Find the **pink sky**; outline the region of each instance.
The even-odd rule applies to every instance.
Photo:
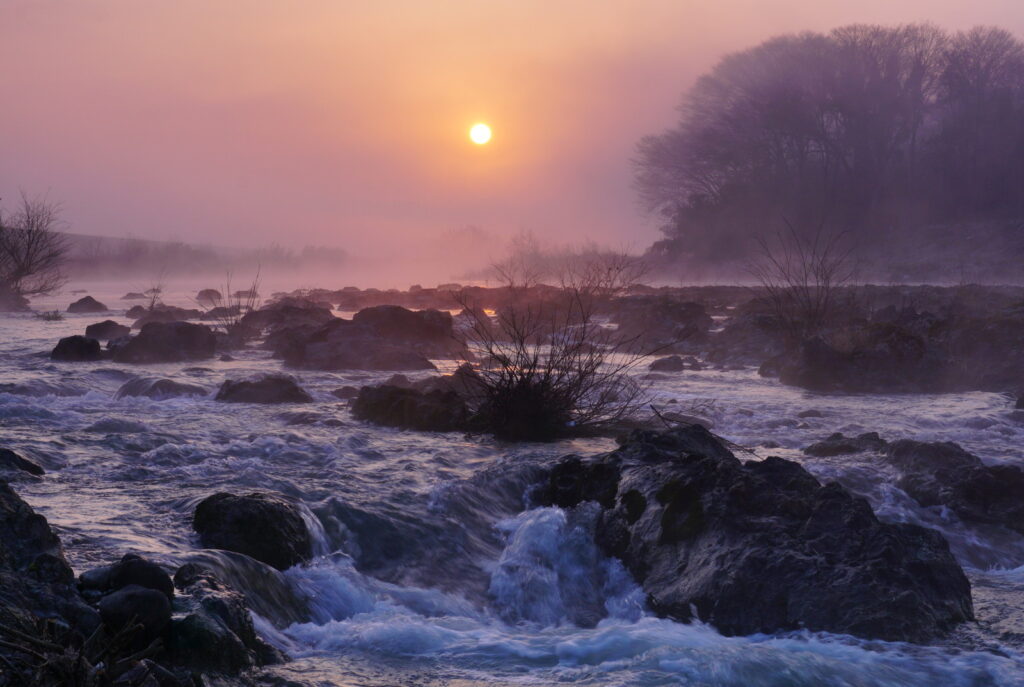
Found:
[[[672,125],[681,93],[722,55],[783,32],[828,28],[852,22],[894,23],[927,20],[949,29],[995,23],[1024,36],[1024,4],[1019,0],[850,0],[496,1],[466,0],[351,2],[343,0],[0,0],[0,195],[45,192],[62,203],[73,232],[221,243],[329,244],[378,255],[426,243],[464,225],[479,225],[497,238],[524,228],[557,242],[584,240],[642,248],[657,237],[656,222],[640,213],[631,187],[630,161],[637,138]],[[468,141],[467,128],[478,119],[493,125],[492,144],[477,148]]]

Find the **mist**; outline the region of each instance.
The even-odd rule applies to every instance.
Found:
[[[631,164],[638,139],[673,126],[682,94],[723,55],[748,47],[779,33],[833,28],[853,21],[889,24],[926,20],[951,30],[992,23],[1020,35],[1024,26],[1012,2],[857,3],[748,2],[646,2],[640,6],[596,8],[590,3],[529,3],[483,8],[472,2],[455,2],[428,9],[410,1],[373,9],[310,1],[286,9],[273,2],[246,3],[245,9],[193,1],[163,5],[91,0],[74,3],[12,1],[0,6],[0,57],[8,67],[0,77],[5,104],[0,131],[0,198],[9,199],[22,190],[60,200],[70,232],[239,247],[328,245],[360,258],[416,261],[425,247],[466,226],[477,226],[501,242],[523,229],[564,242],[592,241],[643,250],[659,238],[660,217],[648,215],[633,191]],[[491,145],[474,148],[465,135],[470,123],[487,120],[496,132]]]

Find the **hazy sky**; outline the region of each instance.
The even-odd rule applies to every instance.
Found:
[[[589,238],[605,243],[643,247],[656,237],[655,222],[639,212],[631,186],[630,159],[638,137],[670,127],[682,92],[723,54],[787,31],[830,28],[852,22],[894,23],[927,20],[949,29],[996,23],[1024,36],[1024,0],[625,0],[617,3],[598,0],[463,0],[348,2],[344,0],[0,0],[0,195],[9,199],[19,188],[60,200],[74,232],[224,243],[331,244],[370,254],[415,247],[471,223],[499,236],[524,228],[565,242]],[[495,130],[492,144],[476,148],[466,136],[474,121],[487,121]]]

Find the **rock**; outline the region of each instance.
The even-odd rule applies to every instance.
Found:
[[[887,443],[875,432],[868,432],[855,437],[847,437],[841,433],[832,434],[826,439],[806,447],[803,451],[806,455],[818,457],[830,457],[849,454],[880,451],[886,447]]]
[[[126,318],[137,319],[146,315],[151,310],[147,307],[142,305],[135,305],[127,310],[125,314]]]
[[[157,591],[165,595],[170,602],[174,600],[174,587],[170,575],[159,565],[134,554],[125,554],[118,563],[89,570],[79,575],[79,588],[84,591],[91,591],[105,594],[133,585]]]
[[[102,341],[108,341],[130,335],[131,330],[128,326],[122,325],[112,320],[107,320],[102,322],[87,326],[85,333],[85,337],[92,338]]]
[[[811,418],[820,418],[824,416],[821,410],[813,409],[809,409],[801,412],[797,414],[797,417],[802,419]]]
[[[969,583],[940,533],[910,524],[881,524],[864,499],[856,498],[834,482],[823,486],[797,463],[774,457],[743,463],[702,427],[688,427],[661,433],[633,432],[618,450],[585,461],[573,456],[557,464],[537,495],[539,503],[571,508],[584,501],[597,501],[603,508],[595,535],[604,552],[620,559],[646,592],[650,607],[659,615],[681,621],[698,618],[730,636],[807,629],[885,640],[924,642],[974,617]]]
[[[99,341],[95,339],[79,335],[75,335],[60,339],[50,355],[51,360],[70,362],[83,362],[100,360],[103,356]]]
[[[714,364],[739,363],[753,365],[760,365],[765,361],[776,358],[785,352],[787,339],[784,325],[774,315],[763,312],[742,312],[728,320],[722,330],[711,335],[707,359]],[[767,366],[761,371],[763,376],[774,376],[772,366]]]
[[[692,352],[707,342],[707,334],[713,322],[702,304],[680,301],[660,296],[630,296],[616,300],[611,318],[613,323],[617,324],[617,338],[630,344],[629,349],[647,353]]]
[[[196,385],[182,383],[163,378],[137,378],[128,381],[121,386],[115,394],[114,399],[120,399],[126,397],[146,397],[156,399],[162,399],[183,396],[204,396],[207,392],[206,388]]]
[[[15,470],[38,476],[45,474],[45,470],[38,465],[22,457],[13,451],[5,448],[0,448],[0,470]]]
[[[662,358],[653,361],[649,366],[650,371],[663,372],[679,372],[686,369],[686,365],[682,357],[676,355]]]
[[[840,351],[819,338],[813,338],[803,343],[797,356],[779,364],[779,379],[784,383],[815,391],[871,392],[932,391],[946,391],[949,381],[947,373],[948,362],[929,346],[924,338],[896,327],[872,325],[864,330],[862,343],[851,351]]]
[[[268,329],[272,331],[307,326],[314,328],[336,319],[331,310],[331,304],[295,298],[286,298],[266,305],[258,310],[254,310],[245,314],[241,320],[243,325],[257,331]]]
[[[235,358],[228,354],[222,354],[219,358],[220,363],[221,362],[232,362],[236,359]]]
[[[135,622],[142,627],[131,634],[132,642],[139,647],[144,647],[163,634],[170,624],[171,616],[171,604],[166,595],[159,591],[133,584],[121,588],[105,596],[100,601],[98,607],[103,623],[116,632]]]
[[[434,390],[426,392],[390,385],[361,387],[357,397],[352,403],[352,413],[355,418],[381,425],[421,431],[464,431],[468,428],[469,412],[463,399],[453,391]]]
[[[1021,392],[1016,395],[1015,409],[1024,409],[1024,392]]]
[[[344,386],[332,391],[331,394],[342,400],[351,400],[359,395],[359,388],[354,386]]]
[[[312,557],[313,543],[311,534],[298,507],[276,496],[257,492],[239,496],[222,492],[206,498],[195,509],[193,525],[204,547],[220,549],[242,553],[282,571]]]
[[[204,325],[181,322],[152,322],[144,326],[140,333],[116,349],[113,354],[114,362],[139,364],[169,362],[179,362],[212,358],[215,352],[216,338],[212,330]]]
[[[1024,535],[1024,470],[1015,465],[986,465],[976,456],[954,443],[931,443],[905,440],[890,443],[885,451],[886,458],[902,473],[897,485],[923,506],[944,506],[950,508],[963,521],[973,523],[1000,524]]]
[[[148,297],[144,294],[136,292],[130,292],[121,297],[121,300],[143,300]]]
[[[255,630],[251,615],[244,602],[244,597],[207,571],[194,564],[186,564],[175,574],[175,582],[185,594],[185,601],[190,612],[183,618],[173,623],[169,648],[173,662],[187,666],[196,671],[235,675],[252,667],[282,662],[283,657],[278,651],[260,639]]]
[[[280,374],[270,374],[246,380],[224,380],[214,400],[225,402],[270,404],[275,403],[307,403],[312,402],[312,398],[305,390],[301,388],[293,377]]]
[[[374,331],[377,336],[389,342],[397,344],[406,343],[425,355],[439,358],[456,356],[462,352],[463,346],[457,343],[454,336],[452,316],[447,312],[429,309],[416,311],[393,305],[381,305],[360,310],[351,319],[354,325],[367,327]]]
[[[135,308],[129,310],[126,316],[137,318],[131,327],[134,329],[140,329],[153,322],[175,323],[193,319],[199,319],[203,314],[197,309],[188,309],[162,304],[158,304],[150,308],[143,309],[141,313]]]
[[[205,307],[216,307],[223,299],[222,295],[217,289],[207,289],[199,290],[196,296],[196,302]]]
[[[104,312],[109,309],[103,304],[90,296],[86,296],[69,305],[67,311],[71,313],[85,313]]]

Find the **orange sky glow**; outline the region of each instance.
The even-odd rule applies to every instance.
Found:
[[[1018,0],[799,1],[741,0],[481,2],[477,0],[351,2],[335,0],[178,0],[164,2],[127,0],[0,0],[0,195],[46,192],[61,203],[74,232],[238,245],[242,243],[323,244],[376,254],[436,239],[452,229],[475,224],[497,238],[525,228],[565,242],[587,240],[643,248],[657,237],[656,220],[641,213],[631,186],[630,160],[637,139],[672,125],[681,93],[722,55],[788,30],[824,30],[850,22],[894,23],[927,20],[949,29],[992,23],[1024,35],[1024,10]],[[474,146],[466,134],[475,122],[487,122],[495,133],[489,145]]]

